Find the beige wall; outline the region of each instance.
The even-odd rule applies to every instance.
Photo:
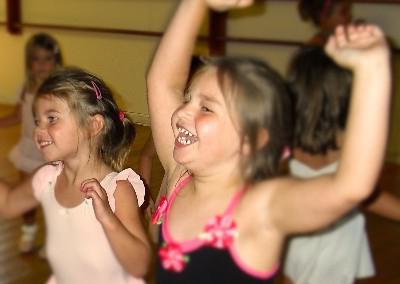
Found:
[[[0,2],[0,22],[1,22],[5,21],[6,17],[5,15],[6,7],[5,9],[6,3],[6,1],[4,0]]]
[[[61,43],[66,64],[80,66],[100,76],[113,87],[116,92],[119,103],[130,112],[133,119],[137,122],[145,124],[149,122],[146,101],[144,75],[158,38],[152,37],[99,33],[93,33],[53,29],[44,31],[52,33]],[[178,0],[58,0],[56,6],[54,0],[21,0],[23,21],[29,23],[96,27],[152,31],[162,31]],[[309,38],[315,31],[311,25],[301,22],[297,14],[296,1],[267,1],[258,4],[249,10],[230,13],[228,24],[228,34],[237,37],[250,37],[266,39],[291,40],[303,41]],[[4,25],[0,25],[0,103],[13,103],[15,99],[15,90],[24,78],[23,61],[23,48],[27,38],[33,34],[42,30],[31,28],[24,28],[22,35],[11,35],[7,33]],[[400,10],[400,5],[390,5],[356,4],[354,8],[355,17],[367,19],[380,24],[398,46],[400,46],[400,29],[398,29]],[[227,51],[230,54],[242,54],[258,56],[266,60],[284,75],[287,63],[296,48],[284,46],[229,43]],[[393,111],[391,138],[388,149],[388,159],[400,162],[399,124],[398,111]],[[393,101],[393,110],[400,110],[400,85],[396,82],[396,91]],[[5,0],[0,2],[0,22],[5,22]],[[397,80],[400,70],[400,56],[397,56],[396,72]],[[206,53],[206,48],[201,46],[197,53]]]

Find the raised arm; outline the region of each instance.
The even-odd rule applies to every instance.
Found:
[[[369,196],[374,187],[380,171],[384,155],[387,136],[391,80],[389,52],[383,33],[378,27],[370,25],[351,26],[346,29],[342,27],[337,28],[335,33],[329,40],[326,46],[326,52],[340,65],[353,71],[353,82],[351,102],[346,134],[342,150],[340,166],[335,174],[310,180],[284,180],[278,187],[284,190],[277,190],[272,199],[274,222],[281,230],[287,233],[300,232],[314,230],[328,224]]]
[[[147,75],[148,100],[150,113],[153,138],[157,153],[164,168],[167,172],[175,164],[172,154],[174,143],[174,135],[171,126],[171,117],[173,113],[183,102],[183,94],[189,70],[191,57],[199,30],[203,19],[207,11],[207,7],[204,0],[183,0],[180,3],[159,44]]]
[[[152,131],[154,141],[157,153],[164,168],[168,172],[175,164],[172,154],[174,143],[174,137],[171,126],[171,118],[172,114],[183,102],[183,94],[189,72],[191,59],[197,36],[204,18],[207,12],[209,7],[216,10],[225,10],[231,8],[237,8],[250,5],[253,1],[251,0],[182,0],[178,6],[175,13],[164,34],[157,49],[147,75],[148,100],[151,119]]]

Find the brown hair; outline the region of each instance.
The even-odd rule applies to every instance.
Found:
[[[320,24],[321,16],[329,16],[337,5],[340,3],[347,1],[348,0],[300,0],[298,4],[298,8],[301,18],[305,21],[312,21],[313,25],[319,26]]]
[[[242,139],[242,145],[246,141],[250,147],[250,155],[244,160],[242,165],[246,180],[252,182],[260,180],[276,175],[278,172],[278,166],[281,159],[283,148],[290,143],[291,123],[291,119],[290,102],[286,85],[280,75],[265,63],[257,59],[242,57],[223,57],[211,59],[207,62],[205,67],[200,68],[199,73],[206,68],[216,67],[220,86],[227,102],[232,111],[232,115],[238,118]],[[269,138],[266,144],[260,147],[258,142],[260,130],[265,129],[268,133]]]
[[[322,47],[303,47],[293,58],[289,68],[288,81],[293,98],[295,123],[293,142],[293,147],[301,148],[304,151],[313,154],[324,154],[329,150],[338,150],[337,135],[345,127],[351,90],[352,76],[350,71],[344,69],[335,64],[325,53]]]

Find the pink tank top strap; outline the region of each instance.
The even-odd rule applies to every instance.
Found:
[[[246,191],[248,187],[247,185],[244,185],[242,189],[241,189],[234,195],[224,213],[224,216],[231,215],[232,215],[234,210],[240,201],[242,197]]]
[[[176,197],[176,196],[192,179],[192,175],[189,175],[184,178],[185,179],[180,180],[177,184],[173,189],[169,197],[168,198],[168,208],[169,208],[171,204]]]
[[[161,225],[161,230],[164,238],[167,242],[171,242],[173,239],[169,231],[169,227],[168,214],[171,206],[178,193],[192,180],[192,176],[190,175],[189,175],[184,178],[184,179],[180,180],[176,186],[173,189],[170,195],[167,199],[167,205],[165,210],[164,215],[163,221]]]

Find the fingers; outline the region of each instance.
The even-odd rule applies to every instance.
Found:
[[[103,200],[107,200],[108,199],[105,190],[104,190],[96,179],[88,179],[84,181],[83,181],[81,185],[81,193],[82,191],[85,195],[85,198],[97,198],[97,197]]]
[[[362,47],[371,44],[371,43],[380,39],[384,37],[383,33],[380,28],[374,25],[368,24],[362,24],[354,25],[353,24],[346,26],[339,26],[336,28],[334,33],[330,39],[333,37],[337,47]]]
[[[207,0],[207,5],[212,9],[220,12],[225,11],[229,9],[240,8],[248,7],[254,3],[254,0]]]
[[[238,6],[236,7],[244,8],[242,7],[247,7],[253,4],[255,2],[252,0],[239,0],[236,5]]]

